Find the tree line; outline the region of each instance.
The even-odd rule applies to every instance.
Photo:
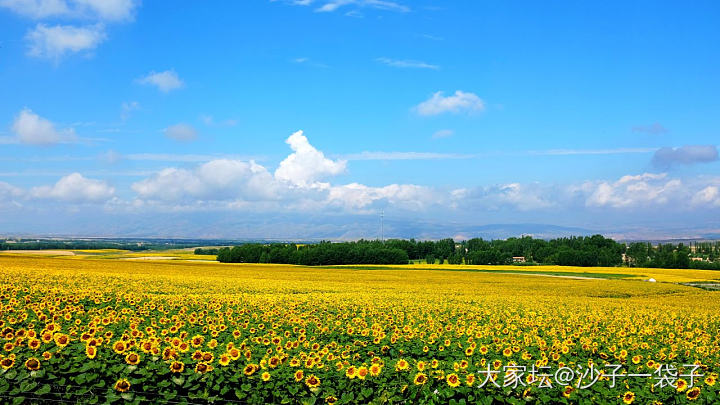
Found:
[[[486,240],[478,238],[457,242],[450,238],[434,241],[391,239],[386,241],[368,240],[335,243],[327,242],[301,245],[286,243],[249,243],[229,248],[220,248],[217,253],[217,261],[231,263],[269,263],[311,265],[373,264],[405,264],[411,261],[419,261],[429,264],[462,264],[475,265],[540,264],[591,267],[595,266],[610,267],[616,266],[720,269],[720,263],[706,258],[692,260],[702,249],[681,244],[661,244],[654,246],[649,243],[632,243],[627,245],[599,235],[568,237],[545,240],[526,236],[501,240]],[[714,254],[713,258],[720,258],[720,244],[700,245],[707,256]]]
[[[268,263],[293,264],[313,266],[325,265],[362,264],[407,264],[410,260],[406,251],[397,248],[389,247],[379,241],[368,241],[336,243],[324,242],[316,244],[302,245],[278,243],[268,244],[249,243],[230,248],[226,247],[218,250],[217,261],[228,263]]]

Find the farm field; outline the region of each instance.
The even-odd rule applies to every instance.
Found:
[[[69,402],[204,403],[209,401],[233,403],[606,403],[717,403],[720,386],[716,381],[720,370],[720,322],[718,293],[689,285],[720,284],[719,271],[618,268],[584,268],[545,266],[466,266],[444,265],[299,267],[287,265],[221,264],[188,251],[139,253],[75,251],[73,255],[0,254],[0,374],[0,402],[65,401]]]

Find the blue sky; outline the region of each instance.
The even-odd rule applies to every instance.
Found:
[[[355,0],[255,1],[211,3],[120,0],[0,0],[0,234],[128,236],[280,237],[285,228],[289,237],[376,237],[378,211],[387,211],[390,236],[472,237],[475,227],[495,223],[549,224],[596,230],[619,237],[702,236],[720,230],[719,97],[720,6],[715,2],[565,2],[537,3]]]

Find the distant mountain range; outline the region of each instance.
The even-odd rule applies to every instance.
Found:
[[[101,222],[89,217],[76,216],[66,219],[52,218],[52,229],[45,225],[28,226],[10,218],[0,221],[0,236],[81,238],[94,237],[117,238],[141,238],[154,239],[163,238],[205,240],[299,241],[377,239],[381,237],[381,220],[377,215],[331,216],[301,216],[289,214],[279,217],[275,214],[271,219],[261,215],[214,213],[175,213],[158,216],[150,215],[106,218]],[[398,218],[385,219],[383,226],[385,239],[394,238],[436,239],[449,238],[460,240],[478,237],[485,239],[503,239],[525,235],[545,239],[561,237],[600,234],[621,241],[645,240],[649,241],[694,240],[720,239],[720,228],[696,229],[655,229],[649,228],[603,229],[531,223],[477,224]]]

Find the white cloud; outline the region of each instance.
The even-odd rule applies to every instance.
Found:
[[[162,72],[151,72],[145,76],[137,79],[138,83],[142,84],[155,86],[161,91],[166,93],[173,90],[182,88],[184,86],[184,82],[182,81],[174,70],[167,70]]]
[[[0,0],[0,7],[3,7],[23,16],[35,19],[42,19],[54,17],[75,18],[88,18],[111,21],[119,21],[131,19],[135,9],[138,5],[140,1],[132,0]]]
[[[25,108],[17,115],[13,124],[12,129],[20,143],[35,145],[50,145],[59,143],[76,142],[77,138],[73,129],[66,129],[59,132],[52,122],[34,113],[30,109]]]
[[[82,27],[77,27],[64,25],[49,26],[42,24],[37,24],[37,26],[26,35],[29,45],[28,55],[35,57],[58,60],[67,54],[93,50],[102,42],[107,38],[102,25],[93,25]]]
[[[328,0],[320,2],[323,3],[316,8],[315,9],[316,12],[332,12],[344,7],[354,6],[364,8],[370,8],[389,11],[402,12],[409,12],[410,8],[402,4],[396,2],[385,0]],[[290,4],[308,6],[316,2],[312,0],[296,0]]]
[[[115,189],[109,185],[104,181],[85,178],[79,173],[73,173],[61,178],[54,186],[44,186],[32,188],[30,193],[32,197],[42,199],[53,199],[72,203],[103,202],[107,201],[114,196]]]
[[[6,201],[21,197],[25,193],[21,189],[11,185],[5,182],[0,181],[0,201]]]
[[[278,210],[309,211],[330,208],[358,212],[378,206],[392,205],[411,210],[422,210],[432,205],[438,197],[426,187],[404,184],[394,184],[382,187],[371,187],[356,183],[334,186],[318,181],[343,172],[347,168],[344,160],[333,161],[312,146],[302,132],[298,131],[290,136],[286,141],[293,151],[286,159],[281,162],[273,175],[264,167],[252,161],[248,162],[230,159],[216,159],[191,169],[167,168],[144,180],[134,183],[131,187],[142,201],[154,201],[171,207],[218,207],[218,203],[224,203],[226,208],[239,209],[266,209],[271,206]]]
[[[667,179],[666,173],[659,174],[646,173],[633,176],[629,175],[621,177],[618,181],[614,182],[603,181],[588,187],[591,192],[586,201],[586,206],[597,207],[628,208],[664,205],[677,198],[679,193],[684,191],[682,180],[676,179]]]
[[[107,20],[118,21],[131,19],[133,17],[133,13],[139,2],[135,0],[73,0],[79,10],[87,10],[101,19]]]
[[[559,201],[567,200],[564,192],[556,187],[542,185],[538,183],[523,184],[519,183],[510,183],[491,186],[455,189],[450,192],[450,206],[462,210],[474,210],[481,209],[494,211],[499,210],[505,210],[530,211],[544,209],[558,206]]]
[[[173,125],[166,128],[163,131],[166,137],[179,141],[191,141],[197,139],[197,130],[189,124],[179,123],[180,124]]]
[[[342,207],[348,211],[353,211],[367,209],[378,203],[385,205],[392,205],[403,209],[418,210],[424,210],[436,202],[436,198],[429,188],[415,185],[409,185],[393,184],[382,187],[371,187],[357,183],[353,183],[345,185],[330,187],[327,200],[328,204]]]
[[[720,188],[717,186],[708,186],[697,192],[693,197],[691,201],[693,205],[700,206],[720,207]]]
[[[150,178],[134,183],[131,188],[142,198],[146,199],[176,202],[191,199],[196,199],[217,201],[238,199],[257,200],[271,200],[276,198],[277,187],[271,174],[263,167],[252,161],[248,162],[226,159],[219,159],[205,163],[192,170],[173,168],[164,169]]]
[[[410,68],[425,69],[438,70],[439,66],[427,63],[422,61],[412,60],[400,60],[383,57],[375,59],[379,62],[388,66],[400,68]]]
[[[7,8],[16,13],[31,18],[38,19],[62,15],[69,13],[69,9],[66,1],[62,0],[0,0],[0,7]]]
[[[457,90],[453,95],[445,97],[442,91],[436,92],[427,100],[415,107],[416,112],[421,115],[426,116],[438,115],[445,113],[470,113],[483,111],[485,108],[485,103],[476,94]]]
[[[335,161],[326,158],[322,152],[314,148],[303,134],[303,131],[297,131],[287,138],[286,142],[294,152],[281,162],[275,173],[275,177],[280,180],[285,181],[298,186],[309,186],[313,183],[328,176],[338,175],[346,170],[346,161],[341,160]]]
[[[718,160],[718,151],[716,145],[688,145],[674,148],[666,147],[661,148],[656,151],[652,159],[652,163],[657,167],[664,168],[668,168],[675,165],[690,165],[698,163],[706,163],[713,162]]]

